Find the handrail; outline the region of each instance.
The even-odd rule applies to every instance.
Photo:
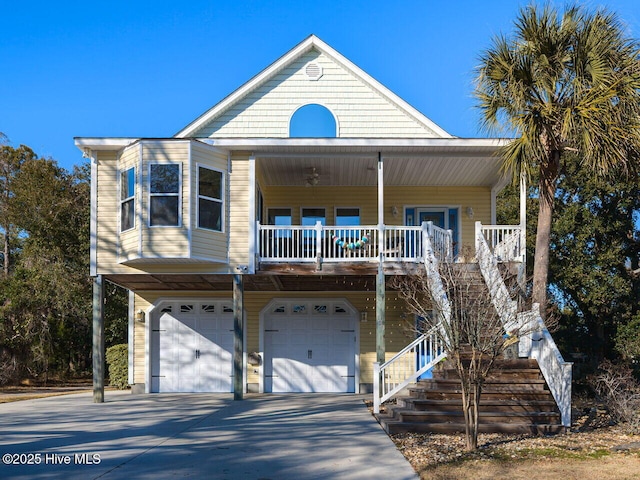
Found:
[[[476,221],[476,256],[480,269],[482,275],[490,293],[492,302],[500,318],[502,324],[506,332],[520,330],[517,317],[517,303],[511,298],[498,267],[498,261],[491,251],[484,236],[481,223]]]
[[[438,227],[433,227],[432,222],[427,222],[427,227],[423,231],[423,242],[425,247],[424,262],[427,273],[428,285],[431,291],[431,296],[435,303],[436,308],[444,318],[445,322],[450,322],[451,318],[451,309],[442,280],[440,276],[438,265],[439,261],[434,251],[429,232]]]
[[[565,362],[556,344],[546,326],[539,312],[539,304],[534,304],[532,310],[536,328],[535,335],[532,339],[532,345],[530,358],[536,359],[541,371],[561,413],[561,419],[563,427],[571,427],[571,421],[572,371],[573,362]]]
[[[375,361],[373,376],[374,381],[373,388],[373,403],[374,413],[379,413],[381,404],[406,387],[409,383],[413,382],[439,362],[446,356],[444,346],[436,326],[428,332],[420,336],[382,365]]]
[[[445,344],[440,323],[424,334],[420,336],[388,361],[382,364],[374,363],[374,377],[373,393],[374,413],[379,413],[380,405],[404,388],[446,357]],[[438,269],[438,259],[431,240],[433,234],[439,230],[441,234],[440,238],[446,240],[439,243],[446,248],[439,252],[443,254],[444,260],[451,258],[451,243],[447,244],[446,239],[451,240],[451,232],[433,226],[432,222],[425,222],[421,225],[424,264],[427,271],[428,284],[437,307],[446,322],[451,319],[451,309]]]
[[[501,319],[502,324],[507,332],[514,331],[520,336],[519,351],[519,356],[536,359],[542,374],[554,398],[561,414],[562,425],[569,428],[571,424],[571,397],[572,363],[565,362],[557,346],[547,328],[540,314],[539,304],[534,304],[532,311],[517,313],[517,303],[510,298],[509,293],[498,269],[498,260],[489,247],[483,233],[484,229],[480,222],[476,222],[476,256],[483,276],[491,294],[492,301]]]

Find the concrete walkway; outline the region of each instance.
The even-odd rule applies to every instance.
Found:
[[[234,402],[229,394],[169,394],[135,395],[125,392],[106,392],[104,404],[93,404],[89,393],[0,404],[0,479],[159,479],[180,477],[235,480],[378,479],[390,480],[415,479],[417,475],[365,407],[362,396],[306,394],[272,395],[250,395],[246,400]]]

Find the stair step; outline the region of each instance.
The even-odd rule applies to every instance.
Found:
[[[511,369],[493,369],[488,377],[488,380],[504,378],[518,378],[537,379],[541,378],[541,371],[537,368],[515,368]],[[443,379],[448,379],[459,378],[455,370],[456,369],[441,369],[433,371],[433,378],[438,380]]]
[[[536,385],[545,385],[546,383],[543,378],[488,378],[485,382],[485,386],[510,384],[519,385],[519,384]],[[460,379],[454,378],[447,378],[443,379],[439,378],[435,378],[427,380],[421,380],[415,385],[417,386],[424,385],[428,387],[430,385],[440,385],[444,386],[453,385],[460,385]]]
[[[495,384],[485,385],[482,391],[482,395],[487,394],[499,394],[542,393],[549,392],[544,388],[546,384],[534,384],[525,383],[521,384]],[[461,388],[459,384],[452,384],[448,385],[438,385],[431,388],[408,387],[410,396],[419,397],[423,395],[440,395],[448,393],[455,394],[461,394]]]
[[[545,390],[534,390],[526,392],[489,392],[483,391],[481,398],[483,400],[519,400],[524,401],[545,400],[549,400],[553,399],[549,391]],[[452,390],[430,390],[419,392],[409,392],[411,398],[418,399],[443,400],[461,400],[461,392]]]
[[[386,419],[379,418],[380,424],[388,434],[394,434],[410,432],[415,433],[459,433],[465,431],[464,423],[422,423],[400,422],[396,420]],[[479,424],[478,429],[480,433],[530,434],[536,435],[563,433],[566,429],[562,425],[550,424],[508,423],[492,423],[490,424]]]
[[[524,400],[487,399],[481,398],[479,407],[481,411],[519,412],[554,411],[556,408],[556,403],[552,400],[534,400],[528,401]],[[462,399],[418,399],[410,397],[401,397],[397,399],[397,407],[419,411],[444,411],[457,409],[462,410]]]
[[[498,412],[490,411],[488,412],[480,412],[479,417],[479,424],[496,423],[514,423],[545,424],[560,423],[560,414],[556,412]],[[420,422],[429,423],[448,423],[463,422],[464,413],[460,410],[452,411],[420,411],[400,409],[390,409],[389,413],[397,420],[410,423]]]

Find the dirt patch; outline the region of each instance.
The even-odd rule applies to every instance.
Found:
[[[479,449],[475,452],[465,452],[464,435],[424,434],[404,434],[391,436],[397,447],[420,475],[423,480],[473,479],[482,480],[508,478],[512,480],[530,480],[534,478],[555,478],[567,480],[640,479],[640,435],[631,434],[621,427],[613,425],[606,410],[593,407],[576,415],[574,424],[568,433],[549,436],[479,434]]]
[[[465,452],[463,435],[423,434],[405,434],[392,436],[393,441],[423,479],[485,479],[508,478],[512,480],[538,478],[554,478],[587,480],[618,479],[640,479],[640,436],[627,434],[619,427],[611,426],[558,435],[541,437],[493,434],[483,434],[479,436],[479,449],[475,452]]]
[[[0,403],[5,403],[40,398],[70,394],[79,393],[83,393],[92,391],[92,384],[90,380],[82,379],[70,380],[65,381],[55,380],[49,382],[45,385],[32,381],[25,381],[18,385],[0,387]]]

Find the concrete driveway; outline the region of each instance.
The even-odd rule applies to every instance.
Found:
[[[307,394],[272,395],[250,395],[246,400],[234,402],[227,394],[169,394],[135,395],[125,392],[106,392],[104,404],[93,404],[91,394],[79,394],[0,404],[0,479],[155,479],[183,477],[232,480],[377,479],[391,480],[416,479],[417,475],[365,407],[362,396]]]

